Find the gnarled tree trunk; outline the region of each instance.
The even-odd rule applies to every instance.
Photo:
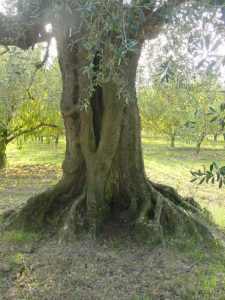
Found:
[[[60,42],[58,38],[59,61],[62,74],[63,92],[61,106],[66,132],[66,148],[65,159],[63,163],[63,177],[57,186],[50,190],[30,199],[21,211],[11,216],[7,222],[7,228],[36,229],[44,229],[47,223],[51,228],[60,229],[60,238],[71,238],[84,231],[88,231],[95,235],[99,234],[112,216],[123,216],[132,226],[137,235],[149,240],[153,243],[161,242],[164,238],[166,233],[179,235],[213,238],[213,235],[204,221],[197,203],[192,199],[185,199],[179,196],[172,188],[150,182],[145,173],[142,151],[140,129],[140,122],[135,89],[136,71],[141,49],[135,54],[130,54],[127,64],[123,66],[123,73],[133,100],[126,104],[125,99],[118,99],[118,85],[113,81],[109,81],[101,86],[97,86],[91,100],[91,105],[84,107],[79,107],[79,100],[88,83],[81,70],[83,61],[82,52],[77,49],[70,51],[65,40]]]

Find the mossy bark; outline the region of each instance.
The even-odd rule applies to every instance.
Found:
[[[82,71],[85,65],[85,53],[78,45],[72,49],[69,45],[70,41],[58,30],[56,35],[58,44],[59,62],[62,75],[63,89],[61,107],[66,133],[66,148],[65,159],[62,164],[63,175],[59,184],[51,190],[30,199],[22,209],[11,216],[7,221],[6,225],[8,229],[13,228],[30,230],[35,229],[44,230],[48,227],[60,233],[60,238],[70,239],[84,231],[97,235],[101,232],[112,215],[124,214],[137,236],[142,236],[153,243],[162,242],[166,234],[175,234],[181,236],[193,236],[213,239],[214,235],[204,221],[199,207],[194,200],[181,198],[172,188],[155,184],[148,179],[145,172],[141,142],[141,130],[135,86],[137,66],[141,51],[141,45],[136,53],[128,54],[125,64],[121,66],[123,76],[132,99],[130,102],[126,103],[125,99],[118,97],[120,86],[113,80],[96,87],[89,106],[85,107],[80,106],[80,99],[85,99],[89,80]]]

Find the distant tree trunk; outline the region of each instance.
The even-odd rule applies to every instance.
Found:
[[[171,147],[174,148],[175,146],[175,135],[173,132],[171,135]]]
[[[217,141],[218,134],[214,134],[213,137],[214,135],[214,141]]]
[[[59,144],[59,137],[58,134],[55,138],[55,144],[57,148]]]
[[[2,138],[0,138],[0,169],[2,169],[6,167],[7,160],[6,155],[6,151],[7,141],[6,136]]]
[[[196,154],[199,154],[200,153],[200,149],[203,141],[206,135],[207,134],[203,134],[199,136],[196,143]]]

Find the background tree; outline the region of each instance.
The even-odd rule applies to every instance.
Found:
[[[198,206],[194,200],[181,198],[172,188],[150,182],[145,173],[141,146],[140,127],[135,88],[137,66],[144,40],[156,38],[178,5],[187,1],[131,1],[127,2],[119,1],[44,1],[38,1],[20,2],[17,14],[5,16],[1,15],[0,24],[0,44],[5,45],[15,45],[23,49],[27,49],[36,43],[46,39],[45,24],[51,22],[53,34],[57,40],[59,64],[62,75],[63,89],[61,108],[65,124],[67,142],[65,160],[63,164],[63,177],[55,188],[29,200],[25,207],[18,214],[12,215],[7,226],[22,228],[43,228],[44,224],[62,225],[61,236],[67,238],[86,230],[95,235],[99,233],[112,215],[118,218],[129,216],[129,223],[133,225],[136,231],[154,242],[162,241],[166,232],[184,236],[204,236],[206,241],[214,236],[204,221]],[[183,23],[185,4],[180,11],[180,21]]]
[[[188,120],[192,120],[186,123],[185,130],[183,131],[183,135],[190,139],[195,141],[196,145],[196,153],[199,154],[200,149],[201,145],[207,135],[212,134],[218,134],[220,131],[220,127],[215,123],[210,122],[210,118],[208,114],[210,107],[219,107],[222,100],[221,86],[217,83],[215,79],[211,77],[201,77],[194,82],[194,83],[190,85],[188,91],[187,96],[189,99],[187,110],[188,114]]]
[[[156,82],[153,86],[146,88],[142,87],[139,91],[138,95],[139,99],[139,104],[142,120],[143,127],[161,135],[168,135],[171,139],[171,145],[173,148],[176,135],[179,135],[181,139],[188,141],[194,141],[196,145],[196,152],[198,155],[202,143],[206,136],[213,134],[219,134],[221,130],[218,124],[210,122],[210,118],[208,114],[210,107],[219,107],[222,100],[221,87],[213,77],[201,77],[190,83],[186,83],[180,79],[172,78],[168,83]]]
[[[175,140],[177,135],[180,134],[180,130],[184,127],[185,121],[187,119],[187,115],[186,108],[188,101],[186,93],[187,93],[186,89],[181,83],[179,78],[175,78],[171,80],[166,84],[156,80],[152,86],[144,87],[138,90],[138,94],[140,113],[141,115],[142,127],[151,131],[158,134],[163,135],[169,136],[171,148],[175,146]]]
[[[168,26],[166,33],[160,34],[159,38],[146,43],[146,47],[143,56],[148,58],[148,71],[146,71],[146,62],[140,66],[145,70],[143,75],[139,68],[139,84],[143,84],[143,82],[151,82],[151,78],[155,75],[161,75],[161,79],[170,81],[175,69],[179,74],[186,75],[187,80],[193,81],[199,73],[207,75],[208,79],[217,77],[220,81],[215,92],[219,99],[222,97],[218,93],[223,90],[225,69],[224,42],[224,35],[225,29],[224,25],[225,17],[225,10],[223,7],[221,10],[223,22],[218,21],[218,11],[212,10],[207,13],[202,14],[196,19],[194,15],[190,18],[193,18],[191,22],[185,22],[182,24],[175,21],[179,16],[174,16],[172,26]],[[207,112],[203,107],[197,113],[189,107],[192,116],[193,124],[191,119],[187,120],[191,126],[188,126],[182,134],[192,141],[192,134],[196,135],[197,131],[205,128],[205,132],[216,134],[223,132],[224,129],[221,123],[223,123],[223,116],[219,115],[217,123],[210,122],[210,118],[206,116]],[[193,178],[194,181],[207,182],[214,182],[218,181],[220,188],[223,184],[223,167],[218,167],[217,163],[212,163],[208,170],[196,171],[196,178]],[[223,1],[208,2],[213,8],[213,4],[224,5]],[[211,110],[211,114],[215,114],[218,110],[218,103],[215,103],[215,109]],[[208,109],[211,101],[209,98],[206,104]],[[202,86],[205,91],[210,85]],[[207,177],[211,172],[211,180]],[[204,122],[200,122],[198,115]],[[197,153],[199,148],[195,147]],[[219,104],[223,105],[224,100]],[[179,38],[181,33],[183,38]],[[195,107],[198,101],[195,97],[196,102]],[[188,14],[188,19],[191,17]],[[151,74],[151,77],[146,75]],[[220,168],[222,171],[220,174]]]
[[[194,171],[190,171],[193,177],[192,182],[198,182],[199,184],[208,183],[214,184],[217,181],[220,189],[225,183],[225,166],[219,167],[217,163],[213,162],[210,166],[208,170],[207,170],[205,166],[203,170]],[[223,132],[225,127],[225,102],[222,102],[218,110],[210,106],[210,110],[208,114],[211,118],[210,122],[215,124],[215,126],[219,126],[221,131]],[[224,91],[221,92],[224,93]]]
[[[59,112],[59,103],[61,88],[59,72],[54,65],[50,66],[45,70],[37,72],[36,63],[40,61],[40,48],[28,53],[19,51],[18,49],[12,48],[5,54],[0,57],[1,70],[0,77],[0,88],[1,88],[0,103],[0,167],[6,167],[6,148],[9,142],[20,139],[20,142],[34,134],[40,134],[43,128],[48,128],[48,131],[45,130],[45,134],[51,135],[54,129],[55,134],[62,133],[62,121]]]
[[[159,35],[157,39],[146,41],[143,53],[142,52],[143,62],[140,62],[138,84],[148,83],[154,81],[155,76],[160,76],[163,82],[168,82],[175,74],[180,76],[188,82],[195,80],[196,76],[203,74],[210,76],[212,75],[222,79],[225,73],[224,42],[224,32],[225,34],[224,24],[219,17],[220,13],[216,10],[212,9],[204,13],[200,13],[202,10],[201,4],[195,8],[195,13],[190,15],[192,9],[193,13],[193,7],[187,5],[186,12],[187,22],[179,22],[180,15],[178,14],[173,16],[170,26],[167,26],[164,32]]]
[[[224,27],[218,19],[218,12],[211,12],[202,14],[199,18],[193,17],[192,22],[183,24],[178,23],[175,15],[172,24],[167,28],[166,33],[160,34],[159,38],[146,43],[143,55],[143,59],[144,63],[140,65],[138,76],[138,83],[142,91],[147,84],[149,87],[154,86],[155,78],[160,78],[161,82],[165,85],[164,89],[165,93],[169,95],[172,84],[174,87],[174,95],[178,94],[181,101],[170,106],[167,100],[168,105],[163,105],[156,102],[151,106],[151,102],[147,105],[150,110],[148,114],[148,119],[158,120],[157,129],[166,131],[163,125],[162,118],[166,122],[167,118],[162,117],[162,112],[169,116],[177,111],[172,119],[175,123],[179,115],[177,108],[180,107],[181,118],[190,126],[183,126],[180,135],[187,140],[196,142],[196,152],[199,152],[201,144],[205,137],[210,134],[218,134],[219,130],[218,126],[209,122],[207,115],[207,111],[213,102],[217,107],[221,98],[222,80],[225,73],[225,66],[223,46],[225,42],[223,37]],[[140,102],[140,107],[141,113],[146,115],[146,109],[142,108],[142,102]],[[176,100],[176,95],[172,97]],[[182,33],[182,38],[179,37]],[[154,110],[157,110],[154,115]],[[161,128],[158,124],[161,123]]]

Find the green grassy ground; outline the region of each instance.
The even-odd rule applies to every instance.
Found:
[[[22,165],[48,164],[60,165],[62,161],[64,155],[65,149],[65,143],[62,139],[57,147],[55,144],[49,144],[44,142],[30,141],[23,144],[21,149],[17,147],[17,144],[12,143],[8,145],[7,152],[7,157],[9,166]]]

